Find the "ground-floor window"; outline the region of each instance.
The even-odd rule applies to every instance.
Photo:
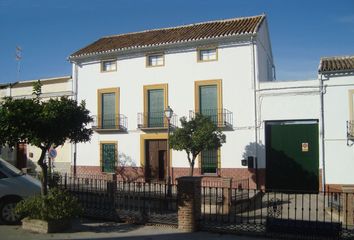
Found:
[[[117,161],[117,143],[115,142],[111,142],[107,143],[101,143],[101,160],[102,172],[108,172],[108,173],[116,171],[115,170],[115,169]]]
[[[218,149],[214,149],[212,150],[208,150],[202,151],[201,156],[201,170],[202,174],[217,174],[218,164]]]

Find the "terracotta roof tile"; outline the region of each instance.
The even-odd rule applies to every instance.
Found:
[[[319,69],[319,72],[324,72],[343,71],[354,71],[354,56],[338,56],[336,57],[327,57],[321,58]]]
[[[174,43],[195,41],[203,39],[216,38],[226,36],[249,34],[253,34],[257,32],[260,25],[265,18],[265,15],[229,19],[225,20],[213,21],[181,26],[169,28],[158,29],[139,32],[116,35],[104,37],[85,47],[77,51],[70,56],[70,58],[107,52],[121,50],[154,46],[163,45]]]

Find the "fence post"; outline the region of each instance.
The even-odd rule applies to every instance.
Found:
[[[199,223],[201,212],[201,177],[181,177],[177,179],[178,183],[177,188],[178,215],[178,229],[187,232],[193,232],[197,231],[199,227]]]
[[[344,223],[347,225],[354,225],[354,185],[349,185],[347,186],[342,186],[343,192],[343,199],[344,197],[343,205],[343,209]],[[347,194],[347,198],[346,196]]]
[[[114,173],[109,173],[111,174],[107,174],[107,193],[110,200],[112,204],[113,209],[114,208],[114,204],[115,194],[117,188],[117,184],[116,179],[117,181],[116,174]]]
[[[232,196],[231,192],[232,188],[232,178],[223,178],[223,210],[223,214],[229,214],[231,207],[231,200]]]

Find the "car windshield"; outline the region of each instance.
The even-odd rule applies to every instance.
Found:
[[[5,161],[2,159],[0,159],[0,171],[4,173],[6,175],[12,177],[16,177],[22,175],[23,173],[18,169],[9,163]]]

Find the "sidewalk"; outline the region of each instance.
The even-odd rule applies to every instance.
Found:
[[[65,233],[44,234],[32,233],[22,230],[21,226],[14,226],[0,225],[0,240],[20,240],[24,239],[29,240],[56,239],[104,239],[109,240],[114,239],[125,240],[138,240],[136,239],[153,240],[155,239],[160,240],[169,239],[176,240],[206,240],[210,239],[237,240],[257,239],[255,238],[225,234],[220,234],[203,232],[191,233],[184,233],[175,228],[163,226],[149,226],[129,224],[123,223],[107,222],[93,221],[84,219],[84,220],[74,222],[72,230]]]

